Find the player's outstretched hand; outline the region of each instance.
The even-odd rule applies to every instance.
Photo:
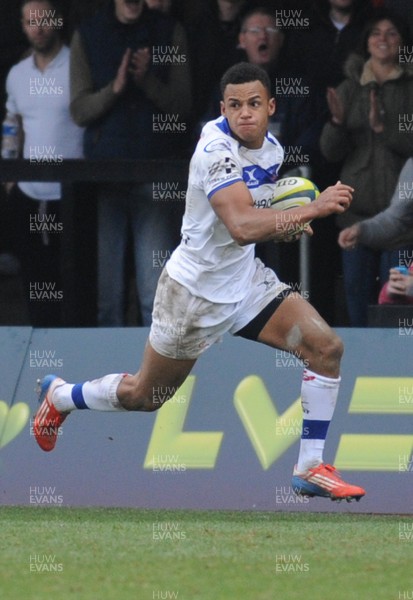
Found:
[[[351,203],[354,190],[350,185],[342,184],[339,180],[334,186],[330,186],[323,191],[312,204],[317,210],[317,218],[325,217],[335,213],[338,214],[345,212],[349,207]]]

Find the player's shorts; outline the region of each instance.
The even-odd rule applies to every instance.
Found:
[[[264,266],[260,259],[255,259],[256,269],[245,298],[238,302],[225,304],[212,302],[194,295],[182,285],[170,277],[165,268],[160,277],[154,302],[149,340],[155,351],[166,357],[183,360],[197,358],[214,343],[221,341],[223,335],[228,332],[232,334],[256,340],[260,332],[281,302],[291,291],[288,285],[281,282],[272,270]]]

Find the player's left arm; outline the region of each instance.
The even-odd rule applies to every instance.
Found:
[[[210,196],[211,205],[218,216],[224,223],[233,239],[241,246],[273,240],[278,241],[287,241],[291,236],[292,223],[298,230],[302,225],[302,232],[312,232],[307,223],[314,219],[327,216],[331,214],[344,212],[349,206],[352,196],[352,188],[339,182],[335,186],[331,186],[321,193],[315,201],[304,206],[286,211],[278,211],[271,208],[257,209],[254,205],[252,196],[244,182],[239,181],[219,189]]]

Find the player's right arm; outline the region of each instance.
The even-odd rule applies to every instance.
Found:
[[[271,208],[257,209],[254,205],[252,197],[245,183],[240,180],[230,185],[220,188],[210,196],[211,205],[217,215],[224,223],[233,239],[241,246],[271,240],[280,241],[291,236],[292,223],[298,228],[307,225],[312,219],[325,217],[334,213],[338,214],[344,212],[351,204],[353,188],[339,182],[323,191],[316,200],[305,206],[284,211],[278,211]]]

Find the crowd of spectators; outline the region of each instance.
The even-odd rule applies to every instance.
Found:
[[[316,222],[310,245],[311,301],[329,324],[365,326],[367,304],[378,298],[377,251],[360,243],[338,246],[339,231],[384,211],[390,203],[402,166],[413,153],[413,134],[407,126],[403,134],[399,127],[400,115],[411,122],[413,101],[413,14],[409,0],[93,0],[72,0],[60,6],[55,0],[25,0],[20,6],[10,1],[8,26],[1,38],[2,117],[15,111],[20,118],[23,142],[20,156],[29,157],[29,147],[52,147],[59,158],[78,157],[82,154],[65,146],[75,141],[75,132],[82,131],[84,158],[95,159],[189,159],[204,121],[219,116],[219,81],[226,68],[242,60],[260,65],[269,72],[278,107],[270,128],[286,149],[286,158],[281,173],[308,176],[322,189],[340,180],[356,187],[354,207],[337,222],[333,217]],[[137,324],[149,325],[154,292],[162,265],[178,241],[184,194],[179,195],[181,201],[157,202],[154,198],[154,183],[106,183],[92,188],[97,208],[90,240],[96,240],[96,252],[82,258],[97,263],[90,266],[90,299],[96,296],[95,319],[89,325],[120,326],[127,324],[130,279],[136,284]],[[28,235],[30,223],[45,219],[45,204],[26,193],[37,204],[22,207],[22,193],[11,200],[4,185],[1,190],[0,270],[9,271],[2,257],[18,254],[32,326],[58,326],[67,324],[61,311],[51,310],[51,301],[39,312],[38,299],[34,310],[29,291],[37,281],[39,291],[48,282],[48,275],[32,266],[43,262],[56,285],[60,278],[41,254],[46,244],[50,256],[61,260],[59,247],[52,238]],[[35,98],[30,91],[30,78],[47,81],[46,67],[53,68],[58,51],[45,66],[43,50],[34,48],[33,35],[52,29],[70,59],[70,83],[62,84],[68,121],[53,141],[49,136],[59,117],[44,96]],[[298,244],[266,244],[256,250],[289,284],[299,285]],[[13,95],[13,68],[21,70],[19,93],[24,95],[23,78],[38,112],[25,119]],[[402,246],[388,245],[394,252],[383,261],[388,271]],[[381,45],[391,44],[392,62],[386,61]],[[33,15],[30,23],[22,24],[22,11]],[[34,70],[22,72],[23,60]],[[76,325],[76,313],[69,318],[70,325]],[[171,182],[169,192],[175,191],[175,182]],[[76,261],[69,262],[76,270]]]

